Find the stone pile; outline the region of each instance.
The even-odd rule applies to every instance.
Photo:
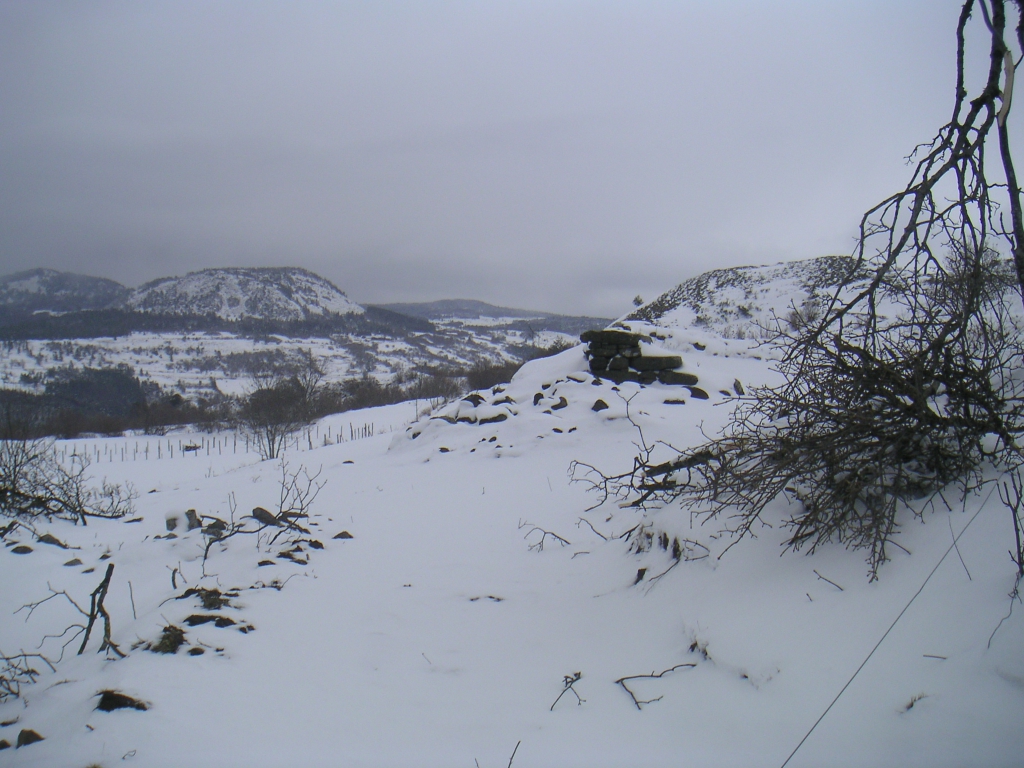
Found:
[[[617,382],[632,381],[649,385],[656,381],[663,384],[693,386],[699,381],[696,376],[676,370],[682,366],[682,358],[677,355],[659,355],[643,354],[640,345],[642,335],[616,330],[588,330],[580,336],[581,341],[588,345],[587,355],[591,372],[596,376]]]

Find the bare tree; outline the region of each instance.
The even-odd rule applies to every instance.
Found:
[[[738,537],[751,533],[769,504],[783,494],[796,503],[787,544],[793,550],[835,540],[855,548],[867,548],[870,576],[876,577],[898,530],[897,512],[954,480],[966,491],[980,480],[979,467],[987,460],[1011,469],[1023,463],[1019,439],[1024,429],[1023,333],[1010,309],[1024,298],[1024,221],[1007,126],[1016,66],[1011,45],[1024,50],[1024,0],[964,0],[956,27],[956,87],[952,116],[931,141],[917,147],[908,159],[913,171],[907,186],[870,209],[861,220],[857,247],[836,292],[816,316],[802,312],[798,322],[776,321],[773,341],[784,350],[779,367],[786,380],[780,387],[758,389],[737,408],[724,435],[655,467],[640,457],[640,466],[604,490],[613,497],[631,496],[637,506],[683,499],[703,520],[714,519]],[[972,18],[986,30],[988,66],[984,85],[973,97],[966,86],[966,29]],[[993,177],[986,166],[987,152],[995,141],[1003,180]],[[1015,35],[1008,28],[1007,7],[1016,15]]]
[[[278,459],[287,442],[293,434],[317,415],[322,383],[325,376],[324,364],[308,350],[300,350],[298,358],[281,365],[267,365],[250,370],[250,390],[241,405],[239,412],[241,426],[249,434],[262,459]]]
[[[304,393],[298,382],[291,379],[272,376],[253,376],[252,387],[241,406],[239,414],[242,427],[253,441],[261,457],[265,460],[278,458],[290,437],[307,422]]]

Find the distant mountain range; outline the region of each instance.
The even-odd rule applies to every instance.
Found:
[[[596,325],[606,325],[611,319],[574,317],[495,306],[473,300],[449,300],[419,304],[359,305],[327,279],[301,268],[227,268],[202,270],[181,276],[157,279],[132,290],[112,280],[44,269],[36,269],[0,277],[0,339],[81,338],[122,335],[135,331],[163,332],[228,331],[243,334],[281,334],[293,336],[322,336],[334,333],[404,335],[409,332],[433,332],[435,321],[456,321],[456,325],[470,327],[477,320],[492,328],[496,319],[511,330],[527,333],[545,331],[575,334]]]
[[[381,308],[405,315],[439,323],[471,329],[491,327],[498,321],[507,328],[528,334],[543,331],[549,331],[577,335],[588,329],[604,327],[610,323],[612,319],[583,316],[570,316],[498,306],[475,300],[461,299],[450,299],[421,303],[397,303],[377,305]]]
[[[377,305],[390,310],[415,317],[431,320],[493,318],[543,318],[560,317],[556,314],[497,306],[480,301],[464,299],[449,299],[422,303],[394,303]]]

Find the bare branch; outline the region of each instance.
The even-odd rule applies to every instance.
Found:
[[[667,669],[659,673],[655,673],[626,676],[618,679],[614,682],[621,686],[630,696],[634,704],[638,710],[642,710],[642,706],[659,701],[664,697],[662,696],[647,700],[638,699],[636,694],[626,685],[627,681],[642,679],[660,679],[665,675],[683,668],[688,668],[697,667],[696,663],[682,663]]]

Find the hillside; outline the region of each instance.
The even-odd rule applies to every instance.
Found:
[[[128,289],[112,280],[41,268],[0,276],[0,324],[27,317],[36,312],[61,313],[104,308],[119,303],[128,293]]]
[[[643,384],[593,375],[582,345],[525,365],[511,382],[428,410],[413,402],[327,417],[297,437],[282,462],[260,462],[238,435],[193,433],[58,442],[62,456],[90,455],[93,482],[131,483],[139,491],[131,514],[120,520],[90,520],[87,527],[59,521],[8,531],[0,557],[0,649],[36,649],[51,659],[20,698],[0,703],[0,741],[32,730],[44,739],[0,754],[9,766],[338,765],[623,766],[781,766],[804,767],[1011,766],[1024,750],[1024,612],[1013,609],[1012,527],[991,483],[975,494],[904,510],[894,557],[870,583],[863,554],[830,544],[809,556],[782,551],[789,503],[780,497],[754,536],[737,542],[722,531],[726,520],[706,522],[676,504],[644,511],[601,498],[596,471],[629,473],[639,444],[652,447],[654,461],[719,432],[744,389],[777,380],[763,347],[676,322],[668,309],[653,321],[623,321],[641,336],[642,356],[680,359],[674,370],[687,384]],[[112,640],[127,658],[100,652],[100,625],[79,656],[81,616],[61,593],[84,605],[113,565],[106,599]],[[323,489],[305,504],[300,530],[259,521],[288,508],[288,487]],[[792,277],[782,272],[758,297],[794,295]],[[145,705],[104,711],[117,694]],[[202,527],[190,528],[187,510],[202,517]],[[785,311],[762,300],[758,312]]]
[[[163,314],[186,315],[213,315],[226,320],[253,318],[264,320],[304,320],[317,315],[362,313],[365,309],[351,300],[329,281],[307,270],[294,268],[228,268],[203,270],[180,277],[163,278],[147,283],[132,291],[122,304],[127,309]]]
[[[846,256],[826,256],[802,261],[784,262],[774,265],[716,269],[687,280],[625,316],[624,320],[654,323],[667,328],[704,327],[723,337],[740,339],[760,336],[760,327],[773,328],[780,319],[783,323],[793,310],[805,311],[807,307],[827,301],[855,266],[854,258]]]
[[[361,306],[351,301],[330,282],[302,269],[210,269],[177,278],[166,278],[144,285],[107,307],[57,313],[50,311],[0,320],[0,338],[7,350],[0,358],[0,386],[38,393],[48,375],[65,366],[112,367],[126,364],[146,380],[195,400],[245,390],[253,360],[285,358],[310,350],[323,364],[331,381],[371,375],[385,381],[411,372],[469,368],[475,365],[526,359],[552,343],[573,343],[582,331],[608,324],[608,319],[571,317],[503,308],[465,300],[424,305]],[[468,318],[455,318],[436,311],[440,306],[461,308]],[[37,298],[37,306],[52,308],[56,299],[44,291]],[[412,315],[396,311],[392,306],[415,310]]]

